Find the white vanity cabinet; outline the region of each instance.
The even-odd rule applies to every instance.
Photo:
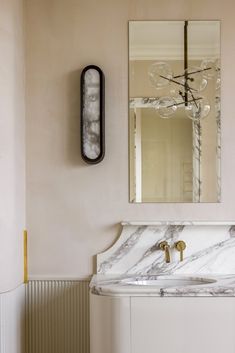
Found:
[[[106,296],[90,294],[91,312],[91,353],[210,353],[235,353],[235,298],[229,297],[180,297],[124,296]]]
[[[177,222],[173,224],[158,222],[123,223],[123,230],[118,240],[111,248],[97,256],[97,274],[93,276],[90,285],[90,297],[91,353],[235,353],[235,221],[230,223],[190,222],[190,224]],[[164,241],[171,245],[171,263],[166,263],[166,251],[159,246]],[[180,240],[187,244],[182,262],[175,246]]]
[[[235,298],[203,297],[179,297],[175,298],[147,297],[131,297],[131,335],[132,353],[224,353],[235,353]]]
[[[90,353],[131,353],[131,329],[130,318],[131,320],[130,311],[130,297],[121,297],[103,296],[92,294],[90,294]]]

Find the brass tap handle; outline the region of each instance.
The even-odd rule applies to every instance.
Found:
[[[165,252],[165,259],[166,263],[170,263],[170,253],[169,249],[170,247],[167,241],[163,241],[159,243],[159,249]]]
[[[175,243],[175,247],[180,253],[180,261],[183,261],[183,253],[186,248],[186,243],[183,241],[181,240]]]

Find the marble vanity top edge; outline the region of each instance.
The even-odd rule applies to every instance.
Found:
[[[181,221],[177,220],[167,221],[162,220],[164,221],[122,221],[121,224],[123,226],[129,225],[138,226],[143,225],[141,226],[148,225],[203,225],[224,225],[226,226],[233,225],[235,224],[235,220],[231,221]]]
[[[92,294],[107,296],[141,296],[174,297],[235,297],[235,274],[231,275],[213,275],[209,274],[207,275],[194,274],[190,275],[181,275],[179,278],[205,280],[214,280],[214,282],[197,285],[185,286],[163,287],[157,287],[151,286],[151,288],[144,286],[134,286],[124,282],[123,280],[140,278],[142,276],[120,276],[94,275],[90,284],[90,290]],[[159,274],[155,276],[160,278],[166,276]],[[172,275],[177,279],[178,275]]]

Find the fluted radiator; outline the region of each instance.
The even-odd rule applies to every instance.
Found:
[[[26,353],[89,353],[89,281],[54,280],[31,280],[26,287]]]

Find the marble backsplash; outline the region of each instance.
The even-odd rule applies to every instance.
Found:
[[[122,224],[123,228],[120,236],[116,243],[109,249],[102,253],[97,255],[97,274],[119,275],[124,274],[184,274],[235,274],[235,222],[148,222],[126,222]],[[171,259],[171,263],[166,263],[164,251],[158,249],[158,245],[163,239],[167,241],[171,247],[170,251]],[[179,240],[185,241],[187,247],[184,252],[184,259],[181,263],[179,252],[174,248],[174,244]]]

